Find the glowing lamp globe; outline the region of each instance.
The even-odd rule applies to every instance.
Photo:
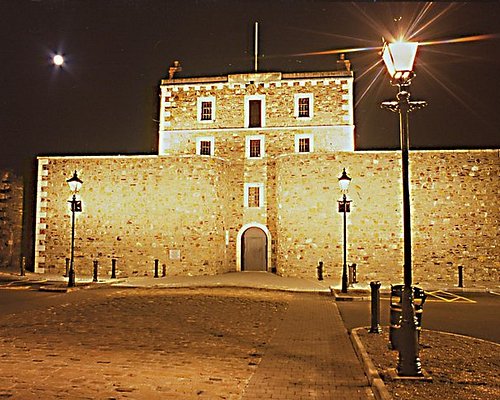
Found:
[[[413,71],[413,67],[418,47],[418,42],[409,42],[400,41],[392,43],[385,43],[382,52],[382,57],[388,71],[394,81],[400,83],[408,83],[414,75]]]
[[[67,180],[67,182],[70,188],[71,192],[76,193],[79,191],[83,183],[83,181],[79,179],[77,175],[77,171],[75,171],[73,175],[70,179]]]
[[[338,178],[340,188],[342,192],[347,192],[351,179],[346,173],[346,171],[344,167],[341,177]]]

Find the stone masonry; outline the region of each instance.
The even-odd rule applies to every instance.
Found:
[[[22,179],[18,177],[9,171],[0,171],[0,267],[11,269],[19,269],[21,249],[22,225],[23,197],[23,188]]]
[[[69,255],[70,233],[69,190],[65,182],[75,168],[84,182],[80,195],[84,212],[77,216],[75,264],[89,274],[95,258],[108,272],[111,258],[117,258],[120,274],[152,274],[155,258],[165,265],[169,274],[213,274],[236,270],[236,237],[243,220],[243,192],[236,176],[242,171],[226,161],[215,158],[138,156],[134,157],[55,157],[39,159],[44,190],[39,194],[37,271],[63,271],[65,259]],[[273,196],[267,207],[271,238],[272,265],[280,275],[315,277],[318,260],[324,261],[327,275],[336,276],[342,263],[342,216],[337,211],[336,201],[340,196],[337,179],[343,165],[353,179],[349,193],[353,203],[348,219],[348,261],[358,263],[359,281],[366,282],[375,279],[396,283],[401,281],[403,253],[400,164],[399,152],[382,152],[343,152],[307,156],[290,154],[275,159],[272,180],[276,182]],[[414,267],[416,281],[454,281],[458,264],[465,266],[469,281],[498,283],[499,254],[498,245],[499,232],[498,197],[499,151],[420,151],[411,153]]]
[[[349,192],[353,208],[348,217],[348,262],[358,264],[358,281],[382,280],[387,283],[401,283],[403,259],[401,157],[398,151],[355,151],[354,144],[352,72],[347,68],[337,71],[289,74],[275,73],[257,73],[212,77],[169,79],[161,82],[159,154],[152,156],[39,157],[35,255],[35,272],[63,272],[70,249],[70,194],[65,182],[75,169],[84,182],[80,195],[84,210],[77,218],[75,261],[77,273],[90,273],[94,259],[109,273],[111,259],[118,259],[118,273],[126,275],[152,274],[156,258],[171,275],[210,274],[244,270],[244,234],[248,228],[259,228],[265,236],[266,263],[263,269],[283,275],[315,278],[318,262],[323,260],[327,276],[340,278],[343,250],[342,215],[337,212],[337,201],[341,195],[337,180],[344,167],[353,179]],[[410,158],[414,281],[455,282],[458,265],[465,267],[467,282],[499,284],[499,150],[411,151]]]

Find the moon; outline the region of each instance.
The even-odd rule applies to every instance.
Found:
[[[53,61],[54,65],[58,66],[62,66],[64,63],[64,57],[61,55],[57,54],[53,56]]]

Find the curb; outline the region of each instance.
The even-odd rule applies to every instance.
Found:
[[[365,327],[357,328],[351,330],[349,335],[355,351],[362,365],[376,399],[379,400],[392,400],[392,397],[385,386],[385,385],[367,352],[358,335],[357,332],[362,329],[369,329]]]

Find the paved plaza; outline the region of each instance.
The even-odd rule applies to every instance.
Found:
[[[303,399],[372,399],[371,391],[350,342],[332,297],[318,294],[291,293],[234,288],[194,288],[158,289],[136,288],[99,288],[59,294],[61,300],[48,307],[40,307],[0,317],[0,369],[0,397],[15,399]]]

